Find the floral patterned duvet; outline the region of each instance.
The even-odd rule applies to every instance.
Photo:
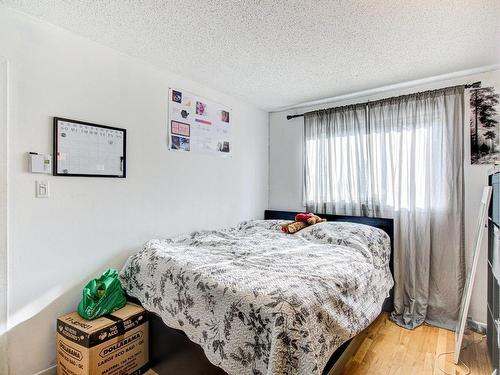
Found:
[[[122,284],[128,294],[139,299],[145,308],[159,315],[168,326],[184,331],[192,341],[202,346],[209,360],[230,374],[320,374],[329,358],[340,345],[367,327],[380,313],[382,304],[394,283],[389,269],[390,243],[386,233],[374,227],[351,223],[329,222],[313,225],[293,235],[282,233],[278,226],[285,221],[260,221],[244,222],[230,229],[197,232],[169,239],[157,239],[149,241],[142,250],[129,258],[120,275]]]

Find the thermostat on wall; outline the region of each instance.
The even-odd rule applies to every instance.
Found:
[[[32,173],[39,173],[52,174],[52,159],[50,154],[41,154],[30,152],[29,155],[29,171]]]

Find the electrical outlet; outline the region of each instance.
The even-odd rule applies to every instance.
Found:
[[[39,198],[48,198],[49,196],[49,185],[48,181],[36,181],[36,197]]]

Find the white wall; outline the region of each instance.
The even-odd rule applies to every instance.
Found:
[[[31,374],[53,365],[55,360],[55,321],[57,316],[75,309],[85,282],[111,266],[120,268],[126,258],[149,239],[195,230],[228,226],[245,219],[261,218],[268,202],[268,114],[233,98],[174,75],[55,27],[0,6],[0,56],[5,56],[10,64],[9,204],[10,213],[8,275],[9,364],[11,373],[17,375]],[[127,179],[94,178],[66,178],[34,175],[27,172],[26,152],[51,152],[52,116],[59,116],[126,128],[128,132]],[[168,86],[181,88],[232,107],[232,158],[169,152],[166,147]],[[49,199],[35,199],[35,179],[46,179],[50,182],[51,195]]]
[[[270,114],[270,176],[269,203],[270,209],[303,210],[302,201],[302,166],[303,118],[287,120],[286,115],[306,112],[312,110],[356,103],[431,89],[478,81],[482,81],[483,86],[493,85],[500,91],[500,71],[494,71],[465,77],[422,85],[406,89],[396,90],[379,94],[305,108],[301,108]],[[493,166],[481,165],[471,165],[468,156],[470,152],[468,121],[468,105],[465,117],[465,151],[466,159],[464,164],[465,182],[465,235],[467,262],[469,263],[472,255],[471,250],[480,199],[483,185],[487,185],[487,172]],[[486,241],[484,241],[469,313],[473,320],[486,323],[487,262]]]
[[[8,85],[8,64],[6,60],[0,56],[0,374],[7,374],[7,337],[6,333],[7,311],[7,223],[7,137],[8,105],[7,101]]]

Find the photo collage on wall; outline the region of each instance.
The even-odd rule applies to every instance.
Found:
[[[185,91],[174,89],[170,89],[169,96],[169,146],[170,150],[208,153],[230,155],[231,151],[231,142],[230,138],[231,128],[231,113],[230,109],[214,102],[193,95]]]

